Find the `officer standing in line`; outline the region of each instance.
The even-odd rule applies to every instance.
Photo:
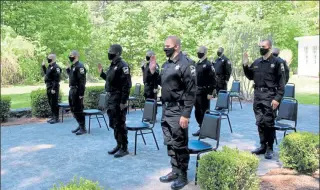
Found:
[[[284,64],[285,72],[285,82],[288,83],[290,75],[290,70],[288,65],[286,61],[283,59],[279,57],[278,56],[280,52],[280,49],[276,48],[273,48],[272,51],[273,56],[278,57],[280,59],[282,59],[280,60],[286,64]]]
[[[152,56],[156,56],[155,55],[153,51],[148,51],[146,54],[146,63],[142,65],[141,69],[142,69],[143,76],[144,90],[144,95],[145,99],[153,99],[157,100],[158,85],[157,81],[159,74],[159,66],[160,65],[156,64],[156,69],[154,73],[152,73],[149,67],[150,63],[150,60]]]
[[[255,114],[261,146],[251,152],[254,154],[265,154],[265,159],[272,159],[273,155],[273,146],[275,134],[274,123],[276,116],[276,110],[284,94],[284,89],[285,81],[284,70],[285,72],[284,65],[285,63],[281,60],[273,56],[271,50],[272,46],[272,42],[269,40],[262,40],[260,43],[260,53],[262,56],[254,61],[249,67],[248,64],[249,62],[247,53],[244,54],[243,59],[243,67],[245,75],[249,80],[253,80],[255,84],[254,87],[254,98],[253,109]]]
[[[48,123],[53,124],[54,124],[59,122],[59,110],[58,103],[60,83],[61,68],[56,63],[56,55],[54,54],[49,54],[47,58],[47,61],[49,64],[48,68],[46,68],[45,63],[45,61],[42,62],[42,68],[45,75],[45,82],[47,90],[47,93],[48,99],[52,114],[51,119],[47,121]]]
[[[179,38],[175,36],[169,36],[165,41],[165,46],[164,51],[169,59],[163,64],[159,80],[162,87],[161,91],[162,93],[163,110],[161,123],[164,139],[164,143],[167,147],[168,154],[171,158],[172,171],[167,175],[160,177],[160,181],[165,183],[174,181],[171,186],[172,189],[181,189],[188,183],[187,178],[188,163],[190,158],[188,147],[188,123],[195,100],[196,84],[196,73],[195,66],[180,52],[181,42]],[[156,65],[154,63],[151,69],[155,70]]]
[[[181,53],[185,56],[186,56],[187,59],[192,62],[192,63],[195,67],[196,62],[190,58],[187,52],[185,51],[184,51]]]
[[[215,91],[216,85],[216,80],[215,71],[213,65],[208,61],[207,57],[207,53],[208,49],[204,46],[200,46],[197,53],[199,60],[200,61],[196,64],[197,88],[195,107],[195,117],[200,127],[202,123],[205,112],[209,109],[210,109],[210,99],[214,97],[215,97],[216,93]],[[200,129],[191,135],[195,136],[199,136],[200,134]]]
[[[227,85],[231,75],[232,69],[231,65],[231,61],[222,53],[224,53],[224,49],[221,47],[220,46],[217,52],[218,57],[213,64],[216,72],[216,77],[217,83],[216,87],[216,91],[218,94],[220,90],[227,90]]]
[[[69,95],[69,104],[72,112],[79,125],[76,129],[72,130],[72,133],[76,133],[76,135],[81,135],[87,133],[85,126],[85,116],[83,112],[84,107],[83,102],[84,95],[86,82],[86,70],[83,64],[79,62],[79,55],[78,51],[74,50],[70,53],[69,58],[70,62],[72,63],[71,68],[67,68],[67,72],[69,76],[69,88],[70,86]]]
[[[117,143],[116,147],[110,151],[108,151],[108,154],[114,154],[114,158],[119,158],[125,156],[129,154],[128,149],[128,142],[127,133],[128,133],[125,122],[126,122],[127,105],[127,101],[129,97],[130,89],[132,86],[130,71],[128,64],[122,60],[121,56],[122,52],[122,47],[118,44],[114,44],[109,47],[108,53],[108,58],[111,62],[109,68],[104,73],[101,64],[98,65],[98,69],[101,77],[106,81],[105,85],[105,89],[108,97],[107,104],[107,112],[109,119],[109,124],[114,130],[114,136]]]

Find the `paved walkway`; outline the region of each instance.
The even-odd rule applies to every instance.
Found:
[[[148,145],[144,145],[142,139],[138,137],[138,148],[136,157],[133,155],[134,143],[134,133],[129,133],[129,147],[130,155],[120,159],[115,159],[106,153],[115,145],[112,130],[107,131],[106,127],[99,129],[97,121],[92,120],[93,123],[91,133],[83,136],[76,136],[70,132],[75,126],[75,121],[71,118],[67,118],[64,123],[53,125],[45,123],[28,124],[24,126],[1,127],[1,190],[42,190],[49,189],[56,183],[70,181],[75,175],[87,178],[91,180],[98,181],[105,189],[120,190],[163,190],[170,189],[170,184],[164,184],[159,182],[158,178],[162,175],[167,174],[170,170],[169,159],[166,152],[166,148],[163,144],[162,133],[159,121],[155,128],[156,137],[160,146],[160,151],[157,150],[153,140],[150,135],[145,135]],[[220,148],[225,145],[248,151],[258,146],[258,141],[253,112],[252,111],[252,104],[244,104],[242,111],[239,105],[235,102],[234,109],[230,114],[234,132],[231,134],[227,121],[223,120],[222,124]],[[315,132],[319,132],[319,106],[313,106],[299,105],[299,117],[298,130]],[[190,181],[189,185],[184,188],[186,190],[197,190],[200,188],[194,185],[195,163],[195,156],[191,156],[189,167],[188,177]],[[276,159],[267,162],[262,156],[258,172],[260,175],[266,173],[268,169],[280,167],[276,154]],[[132,123],[139,122],[142,115],[141,110],[131,112],[128,116],[128,122]],[[193,114],[192,116],[189,133],[192,140],[193,138],[190,134],[198,129]],[[283,134],[278,131],[278,141],[280,142]],[[158,114],[158,122],[160,119],[160,114]],[[216,103],[212,101],[212,107]],[[275,151],[279,151],[276,146]]]

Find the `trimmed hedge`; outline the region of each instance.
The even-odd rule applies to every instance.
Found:
[[[101,94],[105,92],[105,87],[103,86],[89,86],[91,87],[86,87],[84,97],[84,105],[85,109],[96,109],[98,108],[98,104],[100,95]]]
[[[100,186],[98,182],[93,182],[93,181],[82,178],[81,177],[78,181],[76,177],[74,177],[74,179],[72,181],[65,185],[62,183],[60,183],[60,186],[54,185],[54,187],[50,190],[103,190],[103,187]]]
[[[311,173],[319,169],[319,134],[315,134],[307,132],[295,132],[297,133],[292,133],[286,136],[283,140],[280,145],[280,149],[279,153],[280,159],[283,163],[284,167],[291,168],[303,173]]]
[[[37,89],[39,90],[32,91],[30,97],[31,95],[31,106],[32,116],[43,118],[50,116],[51,116],[51,109],[48,100],[47,94],[47,90],[45,89]],[[61,102],[62,93],[60,89],[59,94],[58,102]]]
[[[222,189],[227,190],[259,190],[259,181],[256,173],[259,163],[259,159],[255,156],[248,152],[240,151],[237,149],[232,149],[227,147],[223,147],[222,151],[211,152],[201,157],[199,161],[198,174],[198,179],[201,189],[210,190]]]
[[[7,96],[1,96],[0,103],[0,116],[1,122],[3,122],[7,121],[8,118],[10,113],[11,99],[11,97]]]

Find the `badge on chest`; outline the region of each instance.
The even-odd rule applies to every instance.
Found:
[[[275,67],[275,64],[271,64],[270,67],[273,68]]]
[[[116,67],[118,66],[114,67],[114,70],[117,70],[118,67]]]
[[[180,67],[180,65],[176,65],[175,68],[175,70],[178,70]]]

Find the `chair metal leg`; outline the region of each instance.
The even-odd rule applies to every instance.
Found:
[[[146,145],[146,143],[145,139],[141,130],[140,131],[141,135],[145,145]]]
[[[232,110],[232,105],[233,101],[232,103],[233,98],[231,97],[230,96],[230,100],[231,112]]]
[[[62,118],[62,124],[63,122],[64,110],[64,108],[61,108],[62,112],[61,110]]]
[[[197,185],[197,175],[198,165],[198,161],[200,158],[200,153],[198,153],[196,163],[196,168],[195,181],[195,185]]]
[[[155,135],[153,131],[153,129],[151,129],[155,142],[158,150],[159,150],[159,148]]]
[[[130,102],[130,100],[128,100],[128,104],[127,106],[128,110],[127,108],[127,114],[129,114]]]
[[[98,117],[97,116],[96,114],[96,118],[99,124],[99,125],[101,129],[101,125]]]
[[[274,137],[275,140],[277,146],[278,144],[276,132],[275,130]]]
[[[103,118],[109,132],[109,128],[105,118],[103,114],[102,113]]]
[[[137,132],[139,131],[136,131],[135,134],[135,142],[134,155],[136,155],[137,141]]]
[[[230,120],[228,114],[226,114],[228,121],[231,132],[232,133],[233,133]]]
[[[241,108],[242,110],[242,106],[241,101],[239,95],[238,97]]]
[[[284,138],[286,136],[287,130],[285,130],[284,134]]]
[[[89,115],[89,127],[88,132],[90,135],[90,129],[91,125],[90,127],[91,121],[91,115]]]

